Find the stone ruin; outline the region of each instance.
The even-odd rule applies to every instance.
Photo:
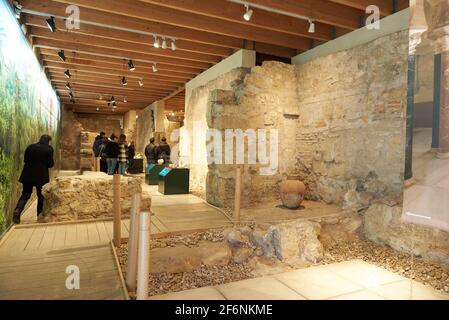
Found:
[[[53,222],[105,218],[109,218],[113,216],[113,178],[103,173],[92,172],[86,175],[68,176],[57,177],[43,188],[43,195],[45,199],[43,212],[46,222]],[[151,205],[151,196],[146,192],[142,191],[141,179],[136,177],[125,177],[120,178],[121,188],[121,208],[122,216],[129,216],[131,208],[131,198],[134,193],[142,193],[141,206],[141,210],[149,210]]]

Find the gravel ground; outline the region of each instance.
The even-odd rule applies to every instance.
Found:
[[[325,259],[321,262],[324,264],[339,262],[355,259],[360,259],[378,266],[408,278],[413,279],[421,283],[429,285],[438,290],[449,292],[449,269],[439,264],[426,261],[419,257],[413,257],[410,255],[398,252],[387,246],[377,244],[363,239],[352,242],[334,243],[326,249]]]
[[[431,286],[438,290],[449,292],[449,269],[437,264],[426,261],[418,257],[413,258],[409,255],[397,252],[389,247],[377,244],[363,239],[354,241],[333,243],[326,248],[325,257],[319,264],[327,264],[346,261],[354,259],[360,259],[406,277]],[[225,267],[208,267],[204,266],[195,271],[176,274],[163,273],[159,274],[150,274],[149,291],[150,296],[214,285],[224,284],[254,277],[250,263],[238,264],[232,263]],[[198,233],[182,236],[176,236],[166,239],[157,239],[152,241],[151,248],[157,248],[172,246],[185,245],[190,247],[195,246],[201,241],[207,240],[213,242],[223,241],[222,230],[214,230],[203,233]],[[126,275],[127,245],[122,245],[117,252],[123,273]]]

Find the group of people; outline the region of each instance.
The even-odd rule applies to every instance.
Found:
[[[154,164],[158,162],[159,160],[163,160],[163,164],[168,164],[170,160],[170,154],[171,150],[169,145],[167,142],[165,137],[163,137],[160,144],[159,145],[155,144],[155,139],[151,138],[148,145],[146,146],[145,151],[145,155],[147,160],[147,164]]]
[[[107,173],[109,176],[117,173],[121,175],[125,175],[128,169],[133,166],[135,153],[134,140],[127,144],[126,135],[122,134],[118,137],[113,133],[108,139],[103,131],[96,137],[92,147],[95,157],[100,157],[100,171]]]

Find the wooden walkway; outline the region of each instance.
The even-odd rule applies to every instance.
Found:
[[[122,280],[110,242],[113,236],[113,220],[102,220],[81,222],[36,224],[35,203],[33,203],[24,215],[23,224],[15,226],[0,242],[0,299],[127,299],[127,294],[123,289]],[[154,187],[148,187],[152,197],[152,219],[151,230],[152,234],[161,234],[181,231],[221,227],[231,225],[231,221],[220,211],[212,207],[193,195],[162,196]],[[81,286],[80,290],[67,290],[65,283],[67,278],[66,269],[70,265],[79,266]],[[121,237],[128,238],[129,232],[129,219],[123,219]]]

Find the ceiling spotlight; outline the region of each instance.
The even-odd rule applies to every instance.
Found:
[[[162,43],[162,49],[167,49],[167,43],[165,38],[164,36]]]
[[[67,78],[71,78],[71,75],[69,69],[67,69],[64,73],[64,74]]]
[[[117,108],[117,104],[118,103],[114,102],[113,101],[112,106],[114,109]]]
[[[138,82],[140,87],[142,87],[144,84],[142,79],[141,78]]]
[[[97,106],[96,111],[99,111],[101,109],[98,107]]]
[[[125,96],[123,102],[126,103],[127,102],[127,98]]]
[[[159,40],[155,35],[154,37],[154,42],[153,46],[156,48],[159,48],[160,47]]]
[[[309,27],[308,32],[310,33],[314,33],[315,31],[315,25],[313,21],[309,19]]]
[[[65,62],[66,61],[66,57],[64,51],[65,50],[61,50],[58,52],[58,56],[59,56],[61,60]]]
[[[116,102],[114,96],[112,96],[111,99],[111,103],[115,103]]]
[[[103,98],[101,94],[99,97],[99,100],[103,100]]]
[[[174,51],[177,49],[175,41],[175,39],[172,39],[171,42],[171,49]]]
[[[132,60],[129,60],[128,63],[128,67],[130,71],[134,71],[135,69],[134,65],[133,64]]]
[[[175,116],[175,113],[174,112],[170,112],[172,113],[169,115],[174,116]]]
[[[72,89],[70,83],[67,83],[66,86],[67,89],[70,90]]]
[[[250,21],[251,17],[252,17],[253,11],[254,10],[250,9],[248,5],[245,5],[246,11],[246,12],[243,16],[246,21]]]
[[[157,64],[153,64],[152,68],[153,72],[157,72],[158,71],[156,65]]]
[[[128,84],[126,79],[124,76],[121,81],[122,85],[125,86]]]
[[[56,32],[56,26],[55,21],[53,16],[49,17],[51,18],[46,19],[47,26],[48,26],[51,31],[52,32]]]

